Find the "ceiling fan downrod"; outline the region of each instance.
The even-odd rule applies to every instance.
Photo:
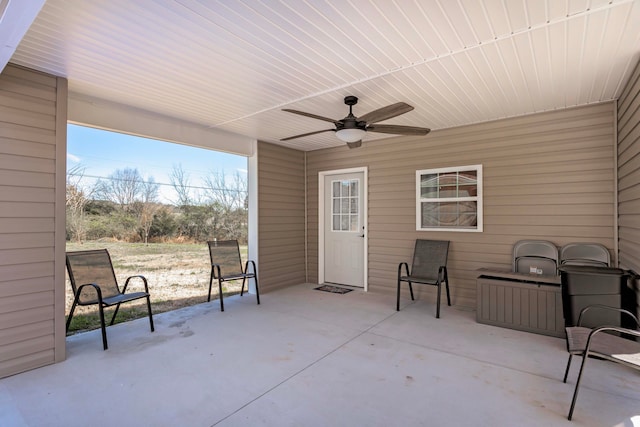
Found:
[[[366,126],[366,122],[359,122],[356,116],[354,116],[352,111],[353,105],[357,105],[358,99],[356,96],[346,96],[344,99],[344,103],[349,106],[349,114],[343,119],[340,122],[337,126],[337,130],[348,129],[358,129],[365,130]]]

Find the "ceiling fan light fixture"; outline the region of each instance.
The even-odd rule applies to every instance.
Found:
[[[342,141],[347,143],[351,143],[359,141],[363,138],[366,133],[366,131],[362,129],[354,128],[348,129],[341,129],[336,132],[336,136]]]
[[[327,129],[305,133],[281,139],[281,141],[288,141],[292,139],[300,138],[325,132],[334,131],[339,140],[347,144],[349,148],[356,148],[361,146],[364,136],[369,132],[374,132],[386,134],[403,135],[425,135],[429,133],[431,129],[422,127],[384,124],[380,125],[379,123],[406,113],[413,110],[412,106],[403,102],[399,102],[377,109],[357,118],[353,113],[353,107],[358,101],[357,96],[345,96],[344,103],[349,106],[349,114],[341,120],[337,120],[301,111],[289,109],[283,109],[283,111],[319,120],[330,122],[334,124],[335,129]]]

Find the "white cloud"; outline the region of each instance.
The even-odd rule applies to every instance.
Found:
[[[74,155],[70,153],[67,153],[67,160],[74,163],[78,163],[82,160],[79,157]]]
[[[246,174],[249,172],[245,169],[238,168],[237,171],[241,173]]]

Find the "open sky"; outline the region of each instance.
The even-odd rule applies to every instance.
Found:
[[[190,185],[195,187],[202,186],[202,178],[212,172],[223,171],[228,176],[234,175],[238,172],[247,176],[247,158],[242,156],[139,137],[68,124],[67,171],[79,165],[84,171],[81,185],[92,185],[98,178],[106,178],[117,169],[137,168],[145,180],[152,176],[160,185],[160,203],[173,203],[176,197],[171,185],[169,176],[174,165],[180,165],[190,176]]]

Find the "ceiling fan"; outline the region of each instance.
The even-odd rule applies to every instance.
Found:
[[[299,138],[330,131],[335,132],[337,137],[341,140],[347,143],[349,148],[355,148],[360,147],[362,143],[362,139],[367,132],[373,132],[402,135],[425,135],[431,132],[429,128],[409,126],[380,124],[376,125],[375,123],[390,119],[413,110],[413,107],[403,102],[399,102],[370,112],[360,117],[353,116],[352,107],[358,102],[358,98],[354,96],[345,96],[344,103],[349,106],[349,113],[345,118],[338,120],[296,110],[288,109],[281,110],[288,112],[316,119],[330,122],[335,125],[335,129],[326,129],[298,135],[281,139],[283,141]]]

